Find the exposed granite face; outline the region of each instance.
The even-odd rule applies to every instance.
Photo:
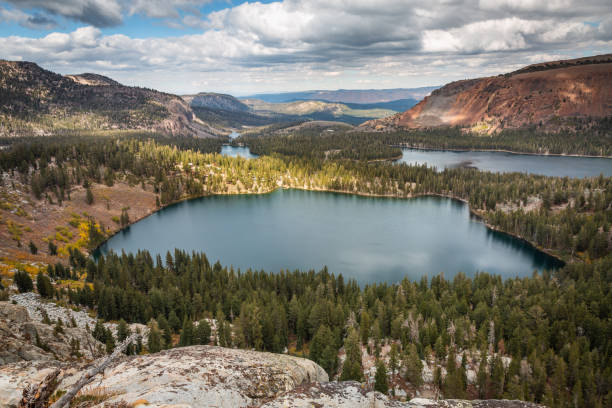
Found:
[[[54,322],[60,319],[68,326],[72,320],[76,323],[77,327],[85,329],[89,328],[91,330],[95,327],[96,319],[92,318],[85,310],[76,310],[56,305],[55,303],[43,300],[39,295],[33,292],[27,292],[25,293],[15,294],[10,296],[10,301],[24,307],[32,320],[37,321],[42,321],[43,317],[42,310],[46,313],[50,320]],[[138,332],[142,334],[143,343],[146,344],[146,342],[149,328],[145,325],[137,323],[133,323],[128,325],[132,332]],[[117,323],[104,323],[105,327],[111,330],[114,336],[117,337]]]
[[[434,400],[422,398],[415,398],[407,402],[394,401],[379,393],[365,390],[359,382],[343,382],[317,383],[306,384],[280,395],[276,398],[261,405],[261,408],[279,408],[294,407],[298,408],[315,407],[338,408],[544,408],[540,405],[521,401],[499,400],[476,400],[472,401],[462,400]]]
[[[275,399],[260,406],[263,408],[277,408],[294,407],[298,408],[315,407],[346,408],[364,408],[407,407],[406,403],[401,403],[396,401],[390,400],[385,396],[377,392],[367,391],[363,388],[361,383],[351,381],[346,382],[313,383],[303,385],[279,396]]]
[[[41,360],[45,361],[58,360],[68,360],[75,357],[72,353],[71,344],[72,339],[78,340],[79,346],[78,352],[87,359],[96,358],[102,355],[102,345],[92,337],[88,331],[79,327],[63,327],[61,332],[56,332],[53,326],[31,320],[27,311],[23,306],[13,304],[9,302],[0,302],[0,365],[22,361],[32,361]]]
[[[312,361],[285,355],[211,346],[192,346],[173,349],[150,355],[126,357],[112,365],[105,373],[94,380],[91,387],[99,387],[109,393],[117,394],[106,402],[125,401],[129,404],[139,400],[146,400],[152,406],[161,406],[174,405],[197,407],[213,406],[224,407],[243,407],[255,405],[261,400],[272,398],[279,394],[293,389],[302,384],[312,382],[328,382],[328,376],[322,368]],[[63,379],[58,389],[66,389],[78,379],[78,375]]]

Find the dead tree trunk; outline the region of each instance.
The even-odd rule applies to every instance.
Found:
[[[48,405],[48,400],[54,392],[58,384],[57,380],[60,370],[58,369],[46,376],[44,380],[37,386],[31,385],[27,387],[23,390],[23,396],[18,406],[20,408],[46,408]]]
[[[130,336],[117,346],[111,355],[107,357],[99,364],[90,368],[72,387],[72,388],[49,408],[62,408],[68,405],[72,399],[76,396],[80,389],[92,381],[97,374],[104,371],[106,367],[122,353],[128,346],[130,344],[138,339],[139,335],[140,334],[136,333]]]

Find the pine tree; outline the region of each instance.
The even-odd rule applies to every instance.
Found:
[[[147,342],[147,346],[149,353],[156,353],[162,350],[162,344],[161,334],[157,322],[152,319],[149,324],[149,330]]]
[[[169,315],[168,322],[169,325],[172,330],[175,334],[178,334],[181,328],[181,323],[179,319],[174,310],[172,310]]]
[[[53,295],[53,287],[51,283],[49,278],[45,275],[44,275],[42,271],[39,271],[36,278],[37,284],[37,289],[41,297],[46,298],[51,298]]]
[[[92,192],[91,188],[88,187],[86,190],[86,202],[88,205],[92,205],[94,202],[94,196]]]
[[[493,359],[491,366],[490,385],[490,392],[491,398],[500,399],[503,395],[504,388],[505,372],[504,368],[503,363],[499,355],[496,355]]]
[[[422,372],[423,368],[423,364],[417,352],[416,346],[414,344],[410,344],[407,351],[404,355],[402,364],[405,370],[405,379],[412,384],[417,388],[423,384]]]
[[[114,337],[110,331],[107,331],[106,336],[106,341],[105,345],[106,347],[106,351],[108,354],[112,353],[116,346]]]
[[[389,354],[389,367],[391,371],[391,376],[394,377],[397,369],[398,369],[400,362],[400,348],[398,344],[394,342],[393,344],[392,342],[391,348]]]
[[[465,397],[465,386],[463,382],[463,377],[460,369],[457,367],[455,350],[452,348],[448,355],[446,368],[447,372],[445,379],[444,377],[443,386],[444,394],[445,398],[455,398],[460,399]]]
[[[101,320],[97,320],[92,335],[95,339],[103,343],[106,343],[106,331],[104,325],[103,325]]]
[[[211,327],[206,319],[199,320],[199,322],[194,331],[194,344],[206,345],[210,343],[211,331]]]
[[[127,338],[130,334],[130,331],[125,320],[124,319],[120,319],[117,328],[117,338],[119,342],[121,342]]]
[[[51,241],[49,241],[48,244],[49,255],[54,256],[58,255],[57,254],[57,246]]]
[[[310,351],[309,358],[319,364],[330,375],[335,371],[337,360],[337,351],[335,345],[334,337],[332,332],[327,325],[321,325],[317,331],[310,344]]]
[[[344,362],[340,379],[342,381],[346,381],[353,380],[361,382],[363,378],[363,374],[361,349],[357,332],[353,329],[351,329],[344,342],[346,357]]]
[[[26,271],[18,270],[14,276],[14,282],[17,286],[20,293],[29,292],[33,290],[33,284],[32,280],[30,276]]]
[[[375,379],[374,390],[379,392],[383,394],[387,394],[388,390],[388,385],[387,372],[386,367],[383,361],[379,359],[376,363],[376,368]]]
[[[477,374],[477,381],[478,397],[483,400],[486,396],[488,382],[487,361],[488,357],[487,356],[486,351],[481,352],[481,357]]]
[[[187,316],[184,320],[180,336],[179,345],[183,347],[193,345],[193,322]]]
[[[370,327],[371,323],[370,320],[371,320],[369,315],[367,311],[364,310],[361,314],[360,325],[359,324],[360,336],[362,344],[366,345],[368,344],[368,340],[370,336]]]

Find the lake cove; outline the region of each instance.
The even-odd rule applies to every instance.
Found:
[[[568,156],[540,155],[518,154],[505,152],[483,151],[426,150],[403,148],[403,157],[396,162],[404,162],[410,164],[426,165],[430,167],[435,167],[441,171],[445,168],[464,167],[472,167],[484,171],[508,173],[506,172],[519,172],[543,175],[575,178],[594,177],[602,174],[607,177],[612,176],[612,159]]]
[[[523,241],[489,229],[471,216],[467,204],[451,199],[438,197],[423,197],[412,199],[390,199],[297,190],[278,190],[264,195],[211,196],[186,201],[167,207],[120,232],[99,248],[99,253],[146,250],[163,256],[176,248],[205,252],[212,263],[218,260],[224,265],[231,265],[244,271],[249,268],[274,272],[284,269],[319,270],[326,265],[331,272],[355,279],[361,284],[376,282],[399,282],[405,277],[417,281],[423,276],[431,277],[443,272],[448,279],[461,271],[472,277],[477,271],[486,271],[507,278],[532,275],[533,271],[561,267],[560,262]]]

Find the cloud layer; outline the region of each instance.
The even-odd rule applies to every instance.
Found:
[[[198,9],[209,0],[164,0],[123,2],[116,0],[9,0],[15,5],[10,9],[0,7],[0,20],[16,22],[22,25],[53,25],[53,16],[61,16],[88,24],[71,32],[59,32],[36,38],[12,36],[0,38],[0,57],[7,59],[31,60],[62,72],[90,70],[110,73],[128,83],[137,72],[141,84],[183,93],[195,86],[206,86],[236,92],[238,87],[246,92],[263,90],[300,89],[317,87],[408,86],[442,83],[449,79],[503,72],[525,64],[553,58],[577,56],[612,50],[612,9],[608,1],[538,0],[431,0],[426,3],[414,0],[388,0],[383,3],[375,0],[288,0],[268,4],[246,3],[201,16]],[[169,19],[177,26],[197,27],[201,33],[172,37],[131,38],[120,33],[103,35],[98,27],[119,26],[124,17],[136,14],[153,18]],[[32,10],[46,14],[37,14],[38,23],[33,19]],[[174,78],[167,76],[168,72],[184,74]],[[310,86],[293,81],[309,81]]]

